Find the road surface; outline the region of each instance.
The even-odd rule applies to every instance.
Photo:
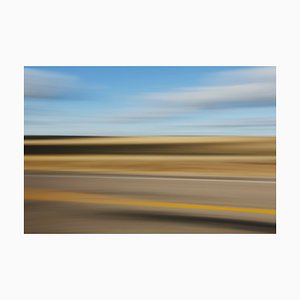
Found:
[[[276,185],[274,179],[249,178],[193,178],[116,175],[70,174],[25,174],[25,216],[24,229],[25,233],[276,233]]]

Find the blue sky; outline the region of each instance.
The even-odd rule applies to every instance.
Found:
[[[24,67],[25,113],[25,135],[163,135],[275,135],[276,119],[276,100],[275,67]]]

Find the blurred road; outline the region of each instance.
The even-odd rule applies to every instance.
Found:
[[[248,178],[192,178],[113,175],[55,174],[25,174],[25,233],[276,233],[276,185],[274,179]]]

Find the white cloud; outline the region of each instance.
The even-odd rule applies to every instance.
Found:
[[[271,82],[275,83],[276,77],[276,71],[275,67],[253,67],[255,68],[236,69],[232,69],[229,71],[224,71],[219,73],[219,76],[216,76],[216,81],[218,81],[218,77],[222,82],[230,83],[234,82],[237,83],[242,82],[242,83],[267,82]]]
[[[58,73],[41,70],[25,68],[24,72],[24,91],[25,97],[38,98],[58,98],[67,94],[77,85],[78,79],[74,76],[69,75],[65,75]]]
[[[154,93],[145,93],[141,95],[137,95],[135,98],[137,104],[134,108],[129,107],[124,111],[106,118],[107,123],[142,123],[161,119],[171,118],[175,116],[187,115],[192,112],[211,111],[218,109],[250,107],[258,108],[263,107],[274,107],[276,96],[275,77],[276,75],[274,67],[261,68],[229,69],[226,71],[222,71],[213,75],[208,75],[206,79],[206,84],[192,87],[183,87],[171,90]]]
[[[167,91],[158,93],[150,93],[142,95],[141,99],[145,101],[153,101],[164,105],[168,107],[172,106],[195,109],[223,108],[235,106],[271,106],[275,105],[276,90],[275,89],[275,68],[259,69],[248,69],[236,70],[228,72],[223,72],[216,76],[215,83],[213,82],[206,86],[202,86],[186,88],[182,88],[171,91]]]

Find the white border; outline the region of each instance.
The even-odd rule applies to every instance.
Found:
[[[280,3],[265,0],[239,1],[167,1],[94,1],[78,2],[61,0],[47,1],[11,1],[1,4],[1,123],[2,142],[1,147],[1,192],[1,287],[0,299],[212,299],[299,299],[297,272],[299,265],[299,193],[297,188],[299,167],[299,109],[299,55],[298,34],[299,22],[297,2],[288,0]],[[273,65],[277,67],[277,235],[23,235],[23,66],[67,65],[165,65],[201,65]]]

